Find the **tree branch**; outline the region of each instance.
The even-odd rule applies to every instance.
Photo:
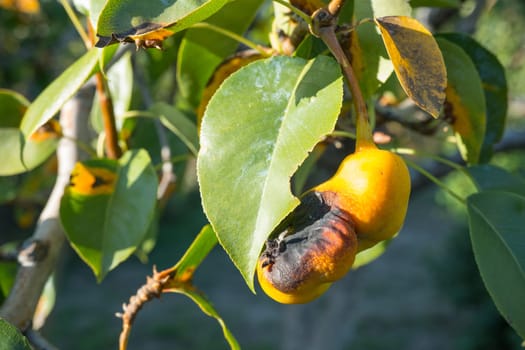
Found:
[[[108,157],[112,159],[118,159],[122,154],[122,152],[118,142],[118,135],[116,127],[116,123],[112,99],[109,93],[106,80],[101,72],[97,72],[95,77],[96,79],[96,85],[99,98],[106,139],[106,149]]]
[[[85,154],[80,151],[71,139],[77,139],[87,142],[88,131],[87,122],[89,113],[92,103],[94,89],[92,85],[83,88],[69,101],[63,106],[60,116],[60,120],[65,138],[61,139],[57,149],[58,165],[58,175],[54,187],[46,204],[39,218],[34,234],[29,240],[28,247],[33,247],[32,241],[46,247],[46,253],[32,260],[32,263],[22,265],[19,269],[14,284],[8,297],[0,310],[0,316],[24,331],[30,328],[35,309],[45,284],[54,269],[62,247],[66,239],[59,218],[59,208],[64,189],[69,182],[69,177],[75,163],[80,159],[85,158]]]

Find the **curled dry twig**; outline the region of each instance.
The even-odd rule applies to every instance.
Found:
[[[123,303],[123,312],[116,313],[116,316],[122,319],[122,330],[119,339],[119,350],[126,350],[132,325],[138,313],[146,303],[155,298],[159,298],[163,292],[173,289],[173,287],[179,285],[183,288],[192,288],[191,281],[191,276],[185,276],[179,281],[176,280],[176,270],[174,267],[158,272],[154,266],[152,276],[148,276],[145,284],[138,289],[135,295],[131,296],[128,303]]]

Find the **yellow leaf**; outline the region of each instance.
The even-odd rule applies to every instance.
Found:
[[[419,22],[411,17],[401,16],[389,16],[374,19],[380,29],[383,40],[389,56],[393,63],[396,75],[405,92],[418,106],[437,119],[445,99],[445,89],[447,85],[447,77],[445,65],[440,49],[431,33]]]
[[[116,173],[106,168],[100,167],[88,167],[78,161],[75,166],[71,174],[70,183],[66,190],[73,194],[88,195],[111,194],[114,190],[116,179]]]

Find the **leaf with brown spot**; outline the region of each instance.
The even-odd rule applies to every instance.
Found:
[[[508,105],[508,91],[504,68],[498,60],[496,56],[472,38],[466,34],[456,33],[448,33],[446,34],[440,34],[436,37],[442,37],[461,47],[462,50],[467,54],[474,64],[480,77],[484,91],[486,110],[486,128],[479,161],[482,162],[488,162],[493,154],[493,146],[502,139],[506,121]]]
[[[158,48],[162,46],[162,41],[167,37],[206,19],[218,11],[229,1],[227,0],[179,0],[147,1],[121,0],[108,0],[99,16],[97,26],[97,35],[99,39],[95,46],[101,47],[120,42],[134,42],[139,47],[154,47]]]
[[[54,138],[58,138],[62,136],[62,130],[59,122],[55,119],[51,119],[40,127],[32,134],[30,135],[29,139],[30,141],[39,142],[50,139]]]
[[[70,177],[70,183],[66,190],[72,194],[86,195],[111,194],[115,190],[114,188],[117,175],[115,169],[105,168],[107,167],[86,166],[85,164],[78,162],[75,166]]]
[[[455,132],[459,151],[464,159],[470,164],[474,164],[479,161],[480,153],[485,133],[486,123],[486,109],[485,98],[480,77],[473,62],[461,47],[443,38],[439,37],[437,41],[443,53],[448,75],[448,85],[446,89],[446,98],[445,117],[451,124]]]
[[[70,183],[66,188],[60,204],[60,219],[66,234],[73,248],[93,271],[100,282],[107,273],[129,257],[143,241],[147,235],[156,209],[156,196],[158,179],[147,150],[128,150],[119,160],[109,159],[91,159],[76,165],[71,175]]]
[[[419,22],[411,17],[401,16],[388,16],[375,19],[375,23],[379,26],[386,49],[393,64],[396,75],[407,95],[421,108],[436,118],[439,116],[445,97],[445,88],[447,84],[447,74],[442,54],[432,34]]]
[[[27,140],[20,129],[20,125],[24,120],[26,112],[31,104],[25,97],[13,91],[5,89],[0,89],[0,141],[0,153],[2,157],[0,164],[0,176],[7,176],[22,173],[33,169],[42,163],[51,156],[55,150],[61,135],[60,126],[55,120],[51,119],[28,138]]]

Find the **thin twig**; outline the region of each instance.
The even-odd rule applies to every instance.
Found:
[[[101,110],[105,133],[106,145],[106,151],[109,158],[113,159],[117,159],[123,154],[118,142],[118,135],[116,127],[116,121],[112,99],[109,93],[107,82],[101,71],[96,74],[96,84]]]
[[[356,115],[356,132],[357,136],[356,145],[356,149],[373,144],[372,134],[370,128],[367,108],[357,79],[351,65],[339,43],[335,32],[337,21],[337,17],[333,16],[327,9],[318,9],[312,16],[313,19],[311,28],[313,34],[321,38],[328,47],[342,68],[348,83],[353,98]]]

